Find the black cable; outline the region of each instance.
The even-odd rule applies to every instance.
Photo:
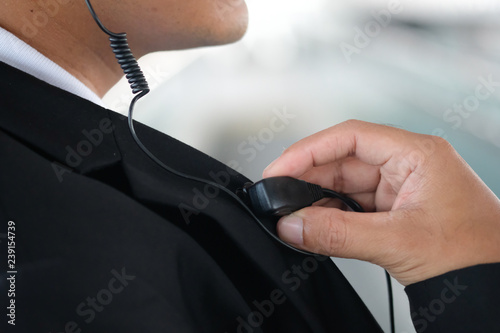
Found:
[[[363,208],[359,203],[352,199],[346,196],[332,190],[323,188],[322,190],[325,197],[334,198],[339,199],[351,209],[355,212],[364,212]]]
[[[327,189],[322,189],[325,196],[339,199],[355,212],[364,212],[363,208],[359,203],[352,199],[348,197],[331,190]],[[386,270],[385,272],[386,280],[388,292],[389,304],[390,323],[390,327],[391,333],[395,333],[395,319],[394,306],[393,295],[392,282],[390,274]]]
[[[133,94],[137,94],[132,100],[129,107],[128,118],[128,126],[132,137],[141,150],[154,162],[167,171],[182,178],[212,186],[222,191],[227,194],[242,206],[245,210],[267,234],[284,246],[299,253],[310,256],[322,257],[324,256],[296,248],[283,241],[264,226],[264,225],[244,201],[239,196],[220,184],[204,179],[192,176],[176,170],[166,165],[151,152],[142,142],[137,135],[135,129],[133,119],[133,113],[136,102],[150,92],[149,86],[143,73],[129,46],[126,33],[114,33],[108,30],[101,22],[93,8],[89,0],[85,0],[88,8],[93,18],[103,32],[107,34],[111,43],[110,45],[131,87]],[[288,177],[276,177],[280,180],[285,179],[286,185],[294,184],[298,184],[301,189],[305,189],[299,182],[305,183],[307,188],[306,194],[306,200],[311,201],[308,205],[319,200],[324,197],[336,198],[340,200],[355,212],[364,212],[362,206],[354,200],[334,191],[327,189],[323,189],[317,185],[305,182]],[[388,279],[388,288],[390,296],[391,324],[391,332],[394,332],[394,318],[392,296],[392,286],[389,274],[386,272]],[[274,179],[267,179],[255,184],[246,184],[245,188],[240,194],[248,195],[248,190],[256,185],[271,181]],[[299,197],[299,205],[305,204],[301,202],[302,196]],[[280,213],[287,212],[289,210],[284,210]]]
[[[364,212],[363,208],[359,203],[352,199],[348,197],[331,190],[327,189],[322,189],[325,196],[339,199],[355,212]],[[395,317],[394,308],[393,293],[392,282],[390,274],[386,270],[385,273],[388,292],[389,307],[390,321],[390,332],[395,333]]]
[[[394,303],[393,296],[392,283],[390,274],[386,271],[385,271],[387,286],[388,290],[389,304],[390,324],[391,329],[391,333],[395,333],[395,322]]]
[[[186,179],[202,183],[216,188],[227,194],[240,204],[265,232],[277,241],[288,248],[305,255],[314,256],[322,256],[296,248],[286,243],[266,228],[263,224],[237,195],[225,187],[214,182],[189,175],[176,170],[166,165],[153,154],[141,141],[136,133],[133,120],[133,113],[136,102],[144,96],[150,91],[146,80],[136,60],[133,56],[127,41],[125,33],[116,34],[106,29],[99,19],[89,0],[85,0],[92,16],[103,32],[110,36],[111,46],[130,84],[134,94],[140,93],[133,98],[130,104],[128,115],[128,124],[130,132],[134,140],[141,150],[154,162],[170,173]]]
[[[134,103],[144,96],[150,91],[148,83],[142,71],[129,46],[126,33],[114,33],[108,30],[101,22],[93,8],[89,0],[85,0],[88,8],[92,16],[102,31],[106,33],[109,37],[111,49],[112,49],[131,87],[133,94],[140,93],[131,104],[132,108]]]

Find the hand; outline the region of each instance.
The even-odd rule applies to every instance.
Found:
[[[500,201],[457,153],[448,142],[441,138],[408,132],[400,129],[357,121],[348,121],[303,139],[290,147],[264,171],[264,177],[289,176],[302,179],[345,194],[359,202],[369,212],[357,213],[324,206],[308,207],[280,220],[278,224],[278,233],[283,240],[298,248],[330,256],[360,259],[380,265],[402,284],[407,285],[457,269],[484,263],[500,262]]]

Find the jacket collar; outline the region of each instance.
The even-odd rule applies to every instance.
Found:
[[[120,155],[113,137],[109,128],[111,126],[110,119],[112,111],[103,108],[93,103],[39,80],[32,76],[0,62],[0,72],[2,76],[0,83],[0,129],[27,145],[38,153],[61,164],[84,173],[115,163],[120,160]]]
[[[58,166],[84,174],[88,174],[121,163],[130,168],[144,169],[156,174],[158,168],[140,151],[128,132],[127,118],[113,111],[105,109],[93,103],[39,80],[32,76],[0,62],[0,72],[2,76],[0,83],[0,129],[23,143]],[[223,173],[231,179],[227,187],[234,191],[249,179],[217,161],[189,146],[140,124],[136,124],[137,132],[147,146],[163,161],[177,170],[181,170],[190,175],[214,181]],[[129,152],[123,157],[123,151]]]
[[[233,238],[242,251],[252,256],[257,261],[267,260],[268,254],[280,249],[289,252],[261,231],[255,232],[259,228],[238,203],[219,191],[204,184],[173,175],[152,162],[138,147],[130,136],[125,117],[52,86],[0,62],[0,72],[4,76],[0,83],[0,134],[6,133],[47,159],[60,168],[69,169],[105,183],[136,199],[167,219],[176,221],[177,225],[201,236],[213,233],[211,228],[222,228],[224,236],[221,241]],[[169,166],[186,174],[221,184],[233,192],[250,180],[212,158],[172,138],[138,123],[135,128],[145,144],[158,158]],[[276,218],[260,219],[269,229],[275,233]],[[240,244],[251,244],[258,239],[258,246],[244,246]],[[275,270],[271,259],[268,267]],[[212,239],[206,239],[207,243],[212,243]]]

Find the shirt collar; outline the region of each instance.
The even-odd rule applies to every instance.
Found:
[[[91,90],[80,81],[65,70],[29,45],[8,31],[0,27],[0,61],[29,74],[52,85],[92,102],[100,106],[104,107],[102,100]]]

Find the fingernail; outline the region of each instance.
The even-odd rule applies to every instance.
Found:
[[[302,218],[296,216],[290,215],[292,216],[285,217],[280,220],[278,224],[278,230],[280,238],[286,242],[298,245],[303,245],[303,222]]]

